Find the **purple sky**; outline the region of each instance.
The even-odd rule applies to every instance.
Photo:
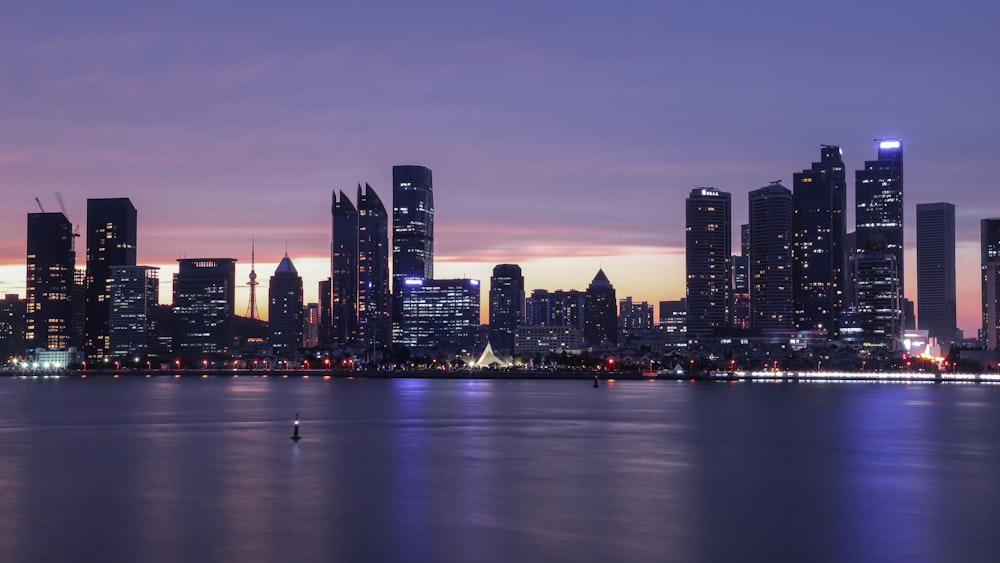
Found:
[[[60,191],[74,222],[84,223],[87,197],[130,197],[139,211],[139,263],[170,265],[179,256],[227,256],[241,259],[239,277],[245,283],[251,237],[257,240],[258,272],[265,283],[286,248],[303,275],[310,300],[328,265],[330,191],[369,182],[388,205],[393,164],[424,164],[435,172],[437,277],[468,275],[486,280],[496,262],[521,263],[528,288],[583,289],[602,266],[621,296],[655,301],[683,296],[684,197],[694,186],[713,186],[734,194],[734,223],[746,222],[746,192],[780,178],[791,188],[791,175],[819,158],[819,143],[841,144],[850,175],[875,155],[875,137],[904,138],[908,296],[915,297],[915,204],[946,200],[958,206],[960,325],[971,336],[979,325],[978,226],[982,217],[1000,216],[996,174],[1000,144],[998,7],[989,2],[857,1],[820,4],[809,2],[383,2],[171,2],[152,9],[131,1],[28,2],[5,10],[0,25],[0,218],[0,291],[23,293],[26,216],[39,196],[47,210],[59,210],[53,193]]]

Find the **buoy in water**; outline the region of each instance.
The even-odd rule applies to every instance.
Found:
[[[594,377],[594,382],[593,387],[595,388],[599,388],[598,376],[596,374]]]
[[[299,429],[299,416],[297,412],[295,416],[293,434],[291,437],[291,439],[296,442],[300,440]]]

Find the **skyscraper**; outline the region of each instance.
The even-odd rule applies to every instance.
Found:
[[[870,248],[880,248],[877,252],[892,254],[897,271],[893,274],[894,281],[890,285],[900,292],[898,299],[893,299],[902,309],[904,284],[903,219],[903,143],[897,139],[878,140],[878,160],[866,161],[864,170],[856,170],[856,227],[855,231],[857,256],[863,255]],[[856,296],[869,295],[867,291],[855,288]],[[858,302],[854,305],[859,308],[872,308],[868,304]],[[872,243],[873,237],[878,237],[878,241]],[[902,311],[898,315],[902,321]],[[902,322],[898,327],[902,331]]]
[[[489,341],[497,352],[505,354],[512,354],[514,349],[517,327],[524,324],[524,312],[525,302],[524,279],[520,267],[515,264],[500,264],[495,266],[492,273],[489,297]]]
[[[317,331],[317,338],[319,346],[327,346],[331,345],[333,341],[332,320],[332,288],[331,277],[318,282],[318,301],[319,315]]]
[[[584,336],[589,345],[598,345],[605,341],[615,345],[618,341],[617,304],[615,289],[603,271],[603,269],[599,269],[586,291],[584,315],[585,321]]]
[[[686,283],[687,327],[689,336],[694,339],[710,336],[717,330],[726,327],[729,320],[729,309],[731,274],[731,194],[712,188],[696,188],[690,192],[686,202]]]
[[[650,332],[654,327],[654,315],[653,306],[646,301],[636,302],[630,296],[623,299],[619,300],[618,328],[620,333],[624,336],[635,336],[644,334]]]
[[[928,337],[937,338],[943,350],[947,350],[947,345],[955,340],[956,323],[956,282],[955,205],[948,203],[938,203],[918,204],[916,208],[917,266],[917,298],[919,329],[928,331]]]
[[[846,247],[846,176],[840,147],[822,144],[820,162],[813,162],[811,168],[793,175],[794,216],[793,221],[793,263],[794,328],[799,331],[823,331],[831,341],[839,337],[839,320],[844,304]]]
[[[24,342],[24,336],[26,309],[26,301],[15,294],[6,294],[3,300],[0,300],[0,365],[5,365],[13,358],[23,358],[25,353]]]
[[[336,192],[333,194],[332,215],[331,268],[332,295],[331,306],[331,325],[333,333],[333,343],[339,345],[353,344],[357,336],[358,262],[358,248],[359,224],[358,211],[341,190],[339,201]]]
[[[88,358],[100,358],[110,355],[109,331],[110,278],[112,266],[136,266],[137,214],[136,209],[128,198],[87,199],[87,230],[85,326],[84,348]]]
[[[27,221],[26,299],[25,345],[29,355],[34,349],[51,350],[67,350],[72,340],[71,330],[73,311],[72,297],[74,289],[75,253],[73,246],[73,226],[63,213],[44,213],[29,213]]]
[[[281,357],[286,357],[302,346],[303,334],[303,282],[286,252],[269,281],[269,299],[268,312],[269,342],[275,355]]]
[[[387,211],[381,200],[374,190],[366,182],[363,193],[360,184],[357,192],[358,228],[358,341],[366,346],[386,347],[391,344],[392,327],[391,322],[391,301],[389,267],[389,220]]]
[[[111,266],[110,271],[109,344],[108,355],[115,357],[133,357],[146,356],[157,351],[157,336],[156,311],[159,300],[159,268],[148,266]]]
[[[792,230],[793,210],[792,193],[778,182],[749,192],[750,246],[750,275],[751,327],[765,336],[776,337],[790,333],[793,329],[792,254]]]
[[[887,250],[884,237],[875,234],[867,238],[867,247],[855,257],[853,274],[855,282],[856,321],[859,325],[861,345],[867,349],[878,348],[893,352],[897,349],[902,335],[902,306],[899,287],[899,280],[895,273],[899,270],[895,254]]]
[[[203,360],[210,356],[228,353],[233,345],[235,333],[234,319],[235,311],[235,258],[191,258],[178,260],[179,270],[173,277],[173,303],[174,319],[177,332],[174,338],[174,351],[178,356],[190,360]]]
[[[393,166],[393,265],[392,272],[395,288],[405,278],[433,279],[434,210],[432,172],[427,167],[414,165]]]
[[[996,350],[1000,344],[1000,218],[990,218],[981,220],[982,315],[982,327],[983,348],[987,350]]]

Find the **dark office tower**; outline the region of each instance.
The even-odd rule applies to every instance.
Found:
[[[354,342],[357,335],[358,263],[358,253],[359,219],[357,210],[344,193],[340,191],[340,199],[333,193],[332,216],[331,271],[332,291],[331,316],[333,336],[332,343],[338,345],[346,345]]]
[[[489,341],[496,352],[504,354],[513,355],[517,327],[524,324],[524,313],[525,301],[524,280],[521,269],[517,264],[501,264],[494,267],[491,279],[489,298]]]
[[[865,162],[865,169],[856,171],[856,247],[859,254],[864,253],[869,245],[869,240],[876,235],[883,238],[874,246],[881,246],[884,238],[884,251],[893,255],[898,269],[896,285],[901,293],[899,301],[902,305],[904,285],[903,220],[903,150],[901,141],[897,139],[885,139],[878,142],[878,160]]]
[[[615,289],[601,268],[586,290],[584,317],[584,337],[590,345],[598,345],[605,341],[615,345],[618,341],[617,318],[617,303]]]
[[[432,353],[436,351],[451,352],[472,351],[475,347],[480,318],[480,281],[473,279],[452,279],[436,280],[416,278],[408,278],[401,283],[399,322],[394,324],[393,342],[409,348],[414,354]]]
[[[695,188],[686,200],[686,293],[688,334],[693,339],[711,336],[715,331],[726,327],[730,320],[729,308],[731,275],[731,194],[711,188]]]
[[[393,280],[397,283],[406,278],[433,279],[434,213],[432,171],[424,166],[404,165],[393,167],[393,266],[392,270]]]
[[[777,337],[788,334],[793,330],[792,283],[792,238],[793,200],[791,191],[778,183],[773,183],[749,193],[750,245],[750,274],[751,328],[768,337]]]
[[[917,269],[917,302],[919,317],[919,329],[928,331],[928,337],[936,338],[945,352],[949,343],[955,341],[956,321],[956,279],[955,206],[949,203],[930,203],[916,205]]]
[[[303,330],[303,282],[286,252],[269,281],[269,302],[268,311],[269,341],[275,356],[287,357],[302,346]]]
[[[128,198],[87,199],[86,267],[85,336],[84,347],[87,358],[92,359],[108,356],[110,351],[109,332],[110,276],[112,266],[136,266],[137,214],[136,209]]]
[[[146,356],[156,351],[158,330],[156,310],[159,302],[159,268],[148,266],[111,266],[110,271],[109,344],[109,356],[116,357],[133,358]],[[129,361],[124,365],[132,365]]]
[[[749,223],[741,224],[741,239],[740,243],[741,255],[745,257],[749,257],[750,249],[750,227]]]
[[[391,301],[389,267],[389,220],[387,211],[376,192],[366,183],[363,193],[359,184],[357,198],[358,208],[358,341],[366,346],[386,347],[391,344],[392,327],[391,322]]]
[[[794,207],[793,230],[793,262],[794,328],[799,331],[819,331],[824,333],[827,339],[833,340],[839,337],[839,319],[842,311],[845,285],[846,185],[845,169],[839,147],[822,145],[820,162],[813,162],[811,168],[793,175],[793,197]]]
[[[686,324],[686,316],[687,310],[686,299],[683,298],[675,301],[660,301],[659,306],[659,325],[668,345],[676,346],[685,343],[687,331]]]
[[[866,349],[877,348],[892,351],[897,350],[902,332],[902,305],[898,286],[899,280],[894,274],[898,271],[895,254],[886,250],[887,243],[882,236],[876,234],[868,238],[867,247],[857,255],[854,261],[854,273],[856,296],[855,318],[860,328],[861,345]]]
[[[4,298],[0,303],[0,365],[6,366],[13,358],[23,358],[25,353],[24,336],[26,309],[26,300],[22,299],[16,294],[6,294]]]
[[[996,350],[1000,344],[1000,218],[990,218],[981,220],[981,253],[982,283],[982,347],[987,350]]]
[[[26,321],[25,345],[30,355],[35,349],[50,350],[66,350],[71,346],[72,298],[74,287],[75,253],[73,249],[73,227],[63,213],[29,213],[27,223]]]
[[[846,233],[844,241],[845,255],[845,267],[843,301],[843,309],[841,319],[847,313],[855,307],[855,301],[856,294],[853,273],[853,265],[857,254],[856,235],[856,231],[851,231]]]
[[[188,360],[201,361],[210,356],[228,353],[234,341],[235,333],[234,319],[235,311],[235,258],[193,258],[178,259],[179,270],[173,277],[173,307],[176,332],[174,339],[174,353],[180,357]]]
[[[333,340],[332,321],[332,290],[331,277],[318,282],[318,292],[319,324],[317,331],[318,344],[321,346],[330,346]]]

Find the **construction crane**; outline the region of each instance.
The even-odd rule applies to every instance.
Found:
[[[42,205],[38,197],[36,197],[34,198],[38,207],[42,213],[45,213],[44,207]]]
[[[62,212],[64,216],[72,222],[72,218],[68,212],[60,191],[55,192],[55,196]],[[80,237],[79,230],[80,227],[79,224],[74,224],[73,237]]]

